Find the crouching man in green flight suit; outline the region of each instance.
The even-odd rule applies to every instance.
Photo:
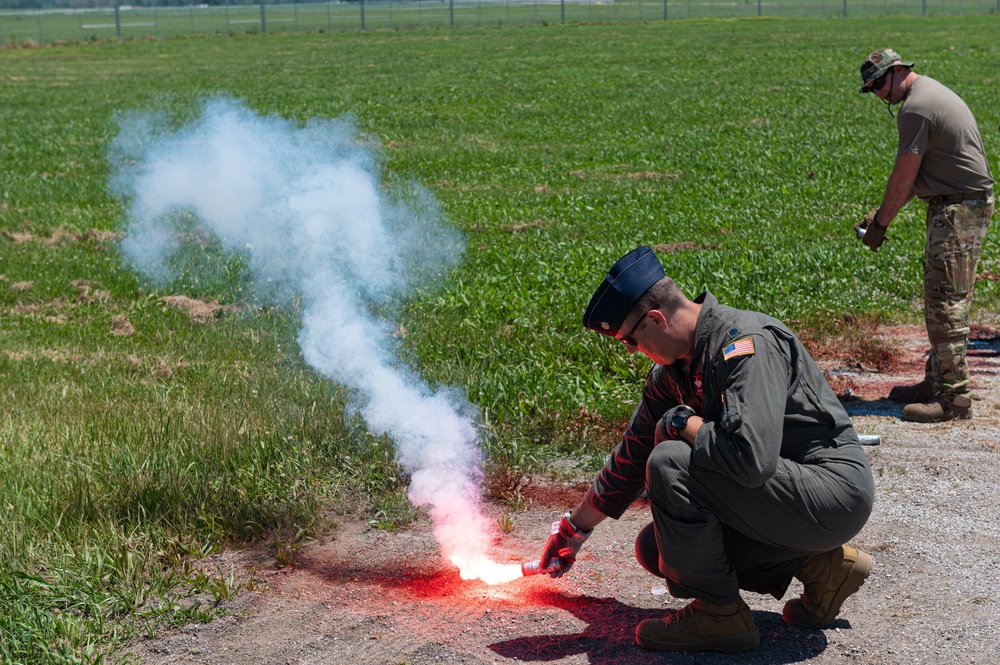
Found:
[[[691,301],[680,292],[649,247],[640,247],[616,262],[592,298],[584,316],[584,326],[623,342],[628,353],[641,352],[654,362],[639,403],[621,439],[578,506],[556,523],[542,551],[541,566],[560,556],[562,568],[552,576],[566,574],[591,531],[607,517],[617,518],[646,490],[653,519],[637,536],[637,561],[652,574],[664,578],[673,597],[695,599],[685,607],[637,625],[636,642],[652,650],[740,652],[755,648],[760,640],[751,611],[739,593],[741,589],[782,598],[794,577],[804,585],[803,593],[784,605],[785,622],[817,629],[832,624],[846,598],[859,589],[873,565],[868,555],[845,545],[868,522],[874,499],[874,482],[869,463],[848,416],[819,369],[795,335],[778,320],[759,313],[723,306],[707,291]]]

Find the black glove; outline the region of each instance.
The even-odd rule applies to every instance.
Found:
[[[681,440],[680,432],[685,428],[688,418],[697,413],[689,406],[682,404],[674,407],[665,413],[658,422],[654,434],[654,446],[662,442],[668,440]]]
[[[553,522],[551,533],[543,549],[539,564],[540,568],[550,568],[552,558],[559,557],[561,565],[560,569],[549,573],[551,577],[557,578],[569,571],[576,559],[576,555],[592,532],[584,532],[577,529],[569,519],[570,513],[568,510],[559,522]]]
[[[877,206],[866,215],[860,223],[853,225],[858,237],[863,243],[874,251],[878,249],[884,241],[887,227],[881,225],[876,221],[880,206]]]

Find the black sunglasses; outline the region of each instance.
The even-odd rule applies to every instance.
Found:
[[[624,343],[629,346],[636,347],[638,346],[636,342],[632,336],[643,322],[644,322],[648,313],[642,315],[627,335],[626,335],[619,339]]]
[[[873,92],[881,89],[885,85],[886,81],[892,70],[890,69],[878,78],[871,82],[871,84],[866,87],[866,92]]]

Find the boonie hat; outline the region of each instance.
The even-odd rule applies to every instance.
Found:
[[[865,59],[860,68],[860,72],[863,84],[859,92],[863,93],[872,92],[869,86],[891,67],[898,65],[912,67],[915,63],[911,61],[903,61],[899,55],[891,47],[874,51]]]
[[[605,335],[615,337],[634,306],[645,293],[665,275],[664,269],[650,246],[640,246],[620,259],[612,266],[604,280],[592,297],[583,317],[584,326]]]

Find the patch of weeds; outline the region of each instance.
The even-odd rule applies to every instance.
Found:
[[[279,541],[276,545],[275,557],[276,565],[281,568],[288,567],[295,567],[298,563],[298,554],[300,547],[299,543],[284,541]]]
[[[578,457],[587,457],[600,456],[602,465],[608,450],[609,442],[618,443],[626,424],[615,419],[610,419],[599,413],[588,409],[585,405],[581,405],[577,417],[564,427],[565,441],[560,447],[564,449],[573,446],[567,452],[572,451]]]
[[[199,541],[186,536],[167,539],[160,548],[159,555],[172,566],[183,566],[192,559],[203,559],[218,551],[219,547],[215,544],[207,541]]]
[[[581,466],[582,469],[586,472],[596,472],[601,470],[604,466],[608,458],[608,453],[593,452],[585,457]]]
[[[503,503],[513,512],[526,512],[530,507],[532,503],[531,499],[526,499],[519,488],[517,492],[511,496],[503,499]]]
[[[484,494],[489,498],[505,502],[512,510],[524,510],[527,505],[521,490],[529,483],[529,473],[539,466],[538,449],[517,438],[505,438],[498,436],[494,430],[484,426],[479,436],[488,455],[485,465]]]
[[[515,526],[515,520],[513,516],[506,512],[501,512],[497,519],[497,523],[501,533],[508,534],[513,533]]]
[[[388,516],[384,510],[378,510],[368,522],[369,525],[377,529],[389,531],[395,531],[397,527],[395,523],[387,517]]]
[[[172,572],[170,578],[174,585],[168,589],[161,588],[161,593],[148,601],[135,615],[140,621],[147,636],[155,636],[159,625],[175,627],[192,623],[209,623],[225,611],[220,609],[221,603],[231,600],[242,590],[257,590],[262,587],[253,573],[249,579],[240,580],[232,570],[227,575],[218,570],[213,571],[198,567],[189,560],[185,560],[177,571]]]
[[[417,511],[408,500],[405,487],[399,487],[394,490],[372,498],[372,504],[373,516],[368,520],[369,525],[382,530],[394,531],[412,522],[417,517]]]
[[[156,624],[164,624],[169,627],[176,627],[193,623],[210,623],[217,615],[216,609],[210,605],[206,605],[199,599],[185,604],[177,597],[166,599],[160,599],[146,609],[137,613],[137,618],[146,621],[146,634],[151,637],[156,635]]]
[[[213,599],[213,606],[217,606],[223,602],[230,600],[243,588],[253,588],[253,583],[249,582],[237,581],[235,573],[231,572],[227,576],[220,575],[214,576],[199,568],[188,580],[192,594],[209,593]]]
[[[878,329],[882,322],[882,316],[878,313],[856,315],[844,312],[837,320],[823,325],[814,326],[799,324],[796,329],[801,330],[800,337],[810,354],[817,358],[837,358],[863,371],[890,372],[899,366],[901,351],[884,338],[878,335]]]
[[[298,552],[300,551],[307,532],[303,529],[299,529],[294,536],[286,538],[280,537],[275,540],[275,556],[276,564],[280,567],[293,567],[298,565]]]
[[[524,469],[506,460],[497,460],[489,459],[486,465],[485,494],[488,498],[501,501],[516,510],[519,506],[523,507],[525,503],[522,491],[529,481]]]
[[[395,449],[389,436],[377,436],[370,434],[360,420],[347,420],[353,431],[353,437],[359,450],[338,454],[338,471],[341,477],[359,489],[369,501],[369,524],[380,529],[393,530],[410,523],[418,513],[409,502],[406,495],[410,477],[395,460]]]

